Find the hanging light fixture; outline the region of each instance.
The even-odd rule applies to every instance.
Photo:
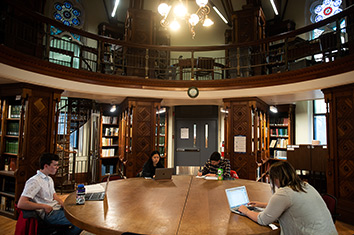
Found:
[[[196,3],[199,7],[196,13],[190,14],[188,13],[187,8],[183,5],[181,1],[173,7],[174,18],[171,24],[168,19],[172,6],[165,3],[161,3],[158,7],[158,11],[162,18],[160,22],[161,26],[165,28],[169,27],[173,30],[177,30],[181,27],[178,21],[180,19],[184,20],[189,26],[190,30],[192,34],[192,38],[194,39],[195,35],[194,27],[200,22],[204,27],[209,27],[215,23],[207,16],[210,12],[210,8],[208,5],[208,0],[196,0]]]

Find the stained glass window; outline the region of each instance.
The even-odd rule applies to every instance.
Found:
[[[339,13],[343,10],[342,7],[342,0],[323,0],[321,1],[317,0],[312,3],[310,11],[311,11],[311,17],[310,19],[312,23],[316,23],[332,16]],[[323,33],[325,32],[325,29],[314,29],[312,37],[313,39],[318,37]],[[344,20],[340,23],[341,27],[341,28],[345,28],[345,20]],[[335,25],[331,26],[332,30],[335,30]]]
[[[81,13],[81,11],[73,6],[71,2],[67,1],[62,2],[64,3],[60,3],[58,2],[54,4],[55,11],[53,15],[54,19],[57,19],[55,20],[59,21],[68,26],[79,26],[81,23],[80,19]]]

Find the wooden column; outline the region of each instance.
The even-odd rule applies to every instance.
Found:
[[[348,85],[321,90],[325,93],[325,100],[327,104],[327,142],[329,154],[327,173],[327,187],[328,193],[333,194],[338,200],[338,213],[342,215],[338,218],[347,223],[354,224],[354,220],[352,218],[352,212],[354,208],[354,135],[354,84]]]

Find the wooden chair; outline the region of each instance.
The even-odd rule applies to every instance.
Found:
[[[332,217],[334,224],[336,220],[340,215],[336,213],[337,204],[337,200],[334,196],[327,193],[323,193],[325,194],[321,194],[321,195],[327,206],[332,216]]]
[[[207,57],[198,57],[197,62],[195,76],[196,74],[196,79],[199,80],[199,77],[203,77],[211,75],[212,80],[214,80],[214,64],[215,62],[213,58]]]

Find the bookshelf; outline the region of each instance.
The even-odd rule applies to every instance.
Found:
[[[247,98],[238,98],[224,99],[224,107],[227,111],[225,130],[226,135],[225,157],[230,159],[231,169],[235,169],[241,179],[260,180],[265,176],[265,171],[266,167],[264,165],[269,160],[269,139],[268,135],[269,131],[268,110],[268,105],[261,100],[255,97],[251,97]]]
[[[116,74],[120,75],[124,73],[123,66],[124,66],[123,61],[123,48],[119,45],[109,43],[105,42],[101,42],[99,45],[100,52],[99,57],[100,55],[100,69],[102,73],[109,74]],[[124,40],[124,23],[118,24],[115,25],[103,22],[103,23],[99,24],[98,29],[98,33],[103,36],[119,40]]]
[[[118,115],[118,111],[116,110],[113,112],[110,111],[112,105],[103,104],[101,113],[100,140],[100,146],[99,173],[99,177],[100,181],[105,176],[108,174],[112,175],[117,174],[118,155],[119,141],[119,130]]]
[[[60,99],[61,90],[52,89],[28,84],[19,83],[15,84],[5,84],[0,87],[0,214],[12,218],[16,218],[17,214],[13,206],[18,200],[22,192],[26,180],[35,174],[38,169],[38,161],[41,153],[46,152],[54,152],[55,129],[54,116],[54,111],[56,104]]]
[[[166,151],[166,145],[167,138],[162,138],[161,146],[155,141],[160,141],[160,136],[155,128],[160,127],[159,131],[163,130],[163,125],[157,124],[157,111],[161,109],[160,107],[161,99],[138,98],[128,97],[120,104],[119,125],[119,164],[118,169],[125,177],[135,177],[142,169],[144,164],[150,156],[151,152],[158,147],[164,147],[164,155]],[[162,141],[165,141],[163,146],[162,145]]]
[[[270,158],[286,160],[287,158],[287,145],[294,145],[295,135],[295,105],[289,104],[285,105],[277,105],[278,113],[272,113],[271,111],[269,115],[270,119],[269,125],[270,137],[269,149],[270,154]]]
[[[167,133],[168,122],[167,124],[168,118],[168,108],[164,107],[156,110],[156,120],[155,141],[155,149],[159,151],[162,162],[165,167],[167,167]]]

